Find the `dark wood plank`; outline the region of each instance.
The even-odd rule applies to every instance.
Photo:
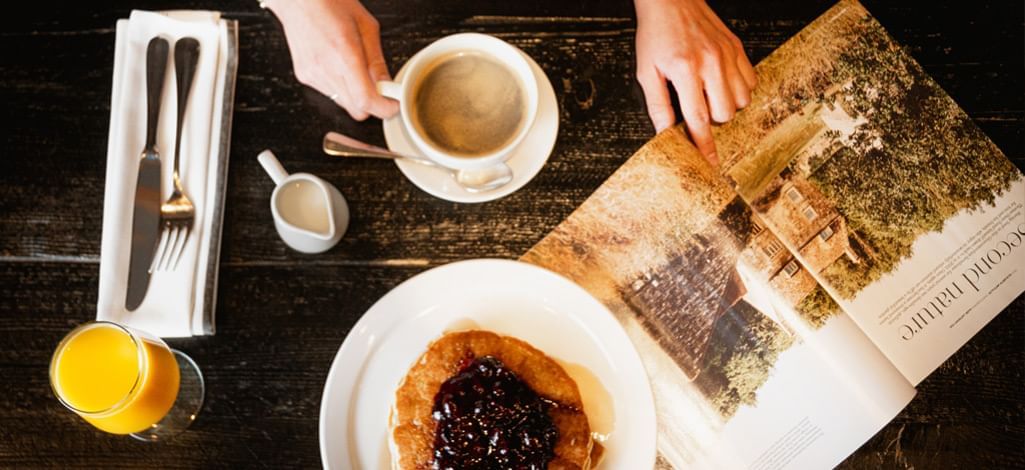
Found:
[[[161,467],[165,468],[232,467],[314,467],[319,464],[318,421],[321,393],[331,363],[348,330],[377,299],[401,281],[418,272],[419,268],[299,267],[251,267],[222,269],[218,329],[217,336],[169,342],[190,354],[202,368],[207,387],[206,403],[198,420],[188,432],[165,444],[150,445],[98,432],[66,410],[52,397],[47,376],[48,361],[57,342],[71,327],[93,317],[98,272],[95,265],[79,263],[1,263],[0,272],[0,377],[0,467],[83,466],[105,468]]]
[[[193,356],[201,366],[207,382],[207,404],[192,430],[169,443],[151,446],[97,432],[60,406],[50,393],[46,369],[54,346],[71,327],[91,318],[96,299],[97,266],[87,263],[42,262],[24,263],[0,263],[0,371],[0,444],[0,466],[55,466],[196,468],[210,465],[225,466],[310,467],[319,465],[318,418],[321,394],[327,371],[345,335],[363,312],[392,287],[425,268],[334,266],[226,266],[222,272],[218,321],[219,333],[214,337],[170,341]],[[972,463],[988,468],[1008,468],[1007,464],[1025,461],[1020,444],[1025,437],[1025,408],[1022,385],[1025,368],[1025,295],[923,383],[915,400],[889,425],[843,464],[844,468],[912,467],[929,468],[946,461],[960,466]]]
[[[904,469],[923,468],[959,469],[982,468],[1004,469],[1021,468],[1022,460],[1020,456],[1022,441],[1021,437],[1025,432],[1021,424],[1005,425],[969,422],[965,423],[935,424],[903,423],[887,426],[837,468],[874,470],[884,468]]]
[[[840,468],[1020,468],[1025,458],[1025,379],[1025,296],[1021,296],[1008,308],[917,387],[918,393],[913,401],[889,424],[843,463]]]
[[[333,161],[319,152],[319,138],[326,130],[341,130],[376,143],[383,143],[378,122],[354,123],[325,99],[297,84],[292,77],[286,44],[275,19],[263,11],[234,12],[242,19],[241,60],[225,229],[225,261],[300,260],[277,240],[271,228],[268,202],[271,185],[254,159],[261,149],[273,148],[289,168],[317,173],[340,187],[352,205],[355,221],[342,246],[320,259],[341,262],[423,259],[455,260],[467,256],[466,240],[489,247],[493,256],[514,257],[522,253],[575,207],[651,134],[641,94],[632,77],[633,20],[628,16],[547,18],[471,15],[472,10],[438,8],[439,13],[424,18],[383,12],[384,42],[393,68],[436,37],[456,31],[475,30],[495,33],[518,45],[538,60],[556,87],[563,115],[558,145],[546,168],[530,185],[506,199],[482,205],[458,205],[434,199],[406,181],[390,163],[375,161]],[[12,109],[24,110],[25,119],[12,120],[3,138],[11,158],[0,159],[0,211],[9,215],[0,230],[1,255],[34,258],[98,258],[114,20],[126,10],[115,8],[85,17],[83,30],[68,30],[75,9],[63,13],[64,23],[48,17],[25,22],[39,29],[10,32],[0,51],[13,59],[0,66],[6,85],[0,93]],[[908,8],[879,4],[880,17],[892,32],[1020,167],[1025,167],[1025,105],[1019,89],[1023,79],[1021,46],[987,47],[1014,35],[1015,25],[1005,21],[989,27],[999,8],[920,8],[921,15],[907,15]],[[764,56],[823,10],[789,3],[782,9],[726,10],[731,23],[746,40],[754,60]],[[409,11],[389,2],[381,2],[381,12]]]

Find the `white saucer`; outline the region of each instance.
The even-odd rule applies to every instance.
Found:
[[[396,164],[405,176],[422,190],[436,197],[454,202],[471,203],[487,202],[509,195],[524,186],[540,171],[554,148],[558,132],[559,122],[559,112],[554,89],[543,71],[529,55],[523,53],[534,72],[538,85],[538,94],[539,104],[535,121],[525,138],[506,163],[512,168],[514,176],[511,182],[497,189],[477,193],[469,192],[458,184],[447,171],[411,162],[396,160]],[[397,115],[383,122],[384,136],[389,149],[399,153],[422,155],[408,137],[402,126],[400,117]],[[395,77],[395,81],[401,81],[406,70],[404,66]]]
[[[324,469],[387,469],[392,467],[387,436],[389,415],[394,393],[409,368],[426,349],[429,343],[446,332],[477,328],[520,338],[561,362],[580,388],[589,420],[597,432],[607,432],[602,469],[653,468],[656,454],[656,418],[651,390],[642,362],[623,328],[608,309],[586,291],[564,277],[534,265],[509,260],[479,259],[448,264],[418,274],[387,293],[364,314],[346,337],[334,359],[324,387],[319,422],[321,456]]]

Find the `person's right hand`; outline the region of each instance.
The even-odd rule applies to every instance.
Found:
[[[378,21],[356,0],[268,0],[262,4],[274,13],[282,24],[292,57],[294,72],[298,81],[328,96],[357,120],[363,120],[371,115],[384,119],[398,113],[398,103],[384,97],[377,91],[375,81],[391,80],[381,49]]]
[[[756,86],[756,76],[739,39],[734,35],[703,0],[635,0],[637,15],[637,78],[643,90],[650,118],[658,132],[674,124],[675,120],[667,82],[671,83],[677,93],[684,121],[691,138],[701,153],[713,164],[719,164],[711,129],[711,121],[725,123],[750,102],[752,89]]]

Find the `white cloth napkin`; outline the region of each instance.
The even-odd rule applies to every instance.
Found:
[[[217,185],[215,166],[220,145],[228,34],[226,25],[217,12],[195,11],[153,12],[133,11],[128,20],[120,20],[117,24],[104,208],[97,319],[117,322],[163,337],[183,337],[213,333],[212,321],[204,322],[202,317],[211,238],[221,236],[211,230],[213,207],[219,200],[215,193]],[[179,167],[184,192],[196,206],[195,221],[177,269],[173,271],[154,271],[143,304],[133,312],[126,311],[125,303],[131,242],[131,230],[137,174],[146,131],[146,52],[149,41],[156,36],[164,37],[171,45],[165,79],[157,140],[162,166],[162,202],[171,194],[177,107],[177,94],[173,61],[175,40],[189,35],[200,42],[200,54],[184,120]]]

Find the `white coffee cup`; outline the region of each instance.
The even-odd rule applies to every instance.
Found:
[[[342,237],[347,230],[349,219],[349,211],[346,201],[337,188],[312,174],[304,173],[288,174],[270,150],[263,150],[257,159],[276,185],[271,197],[270,204],[276,230],[284,242],[293,249],[305,253],[321,253],[333,247]]]
[[[406,64],[401,82],[383,81],[377,83],[378,90],[385,96],[399,101],[400,107],[399,117],[405,132],[424,156],[441,165],[455,170],[470,170],[488,168],[502,163],[510,157],[512,152],[525,138],[536,117],[539,98],[538,86],[530,64],[519,49],[496,37],[475,33],[460,33],[441,38],[420,51]],[[437,147],[424,137],[413,123],[416,88],[423,76],[438,59],[461,53],[477,53],[488,57],[505,66],[514,73],[522,89],[525,100],[524,118],[515,136],[503,146],[489,153],[471,157],[454,156]]]

